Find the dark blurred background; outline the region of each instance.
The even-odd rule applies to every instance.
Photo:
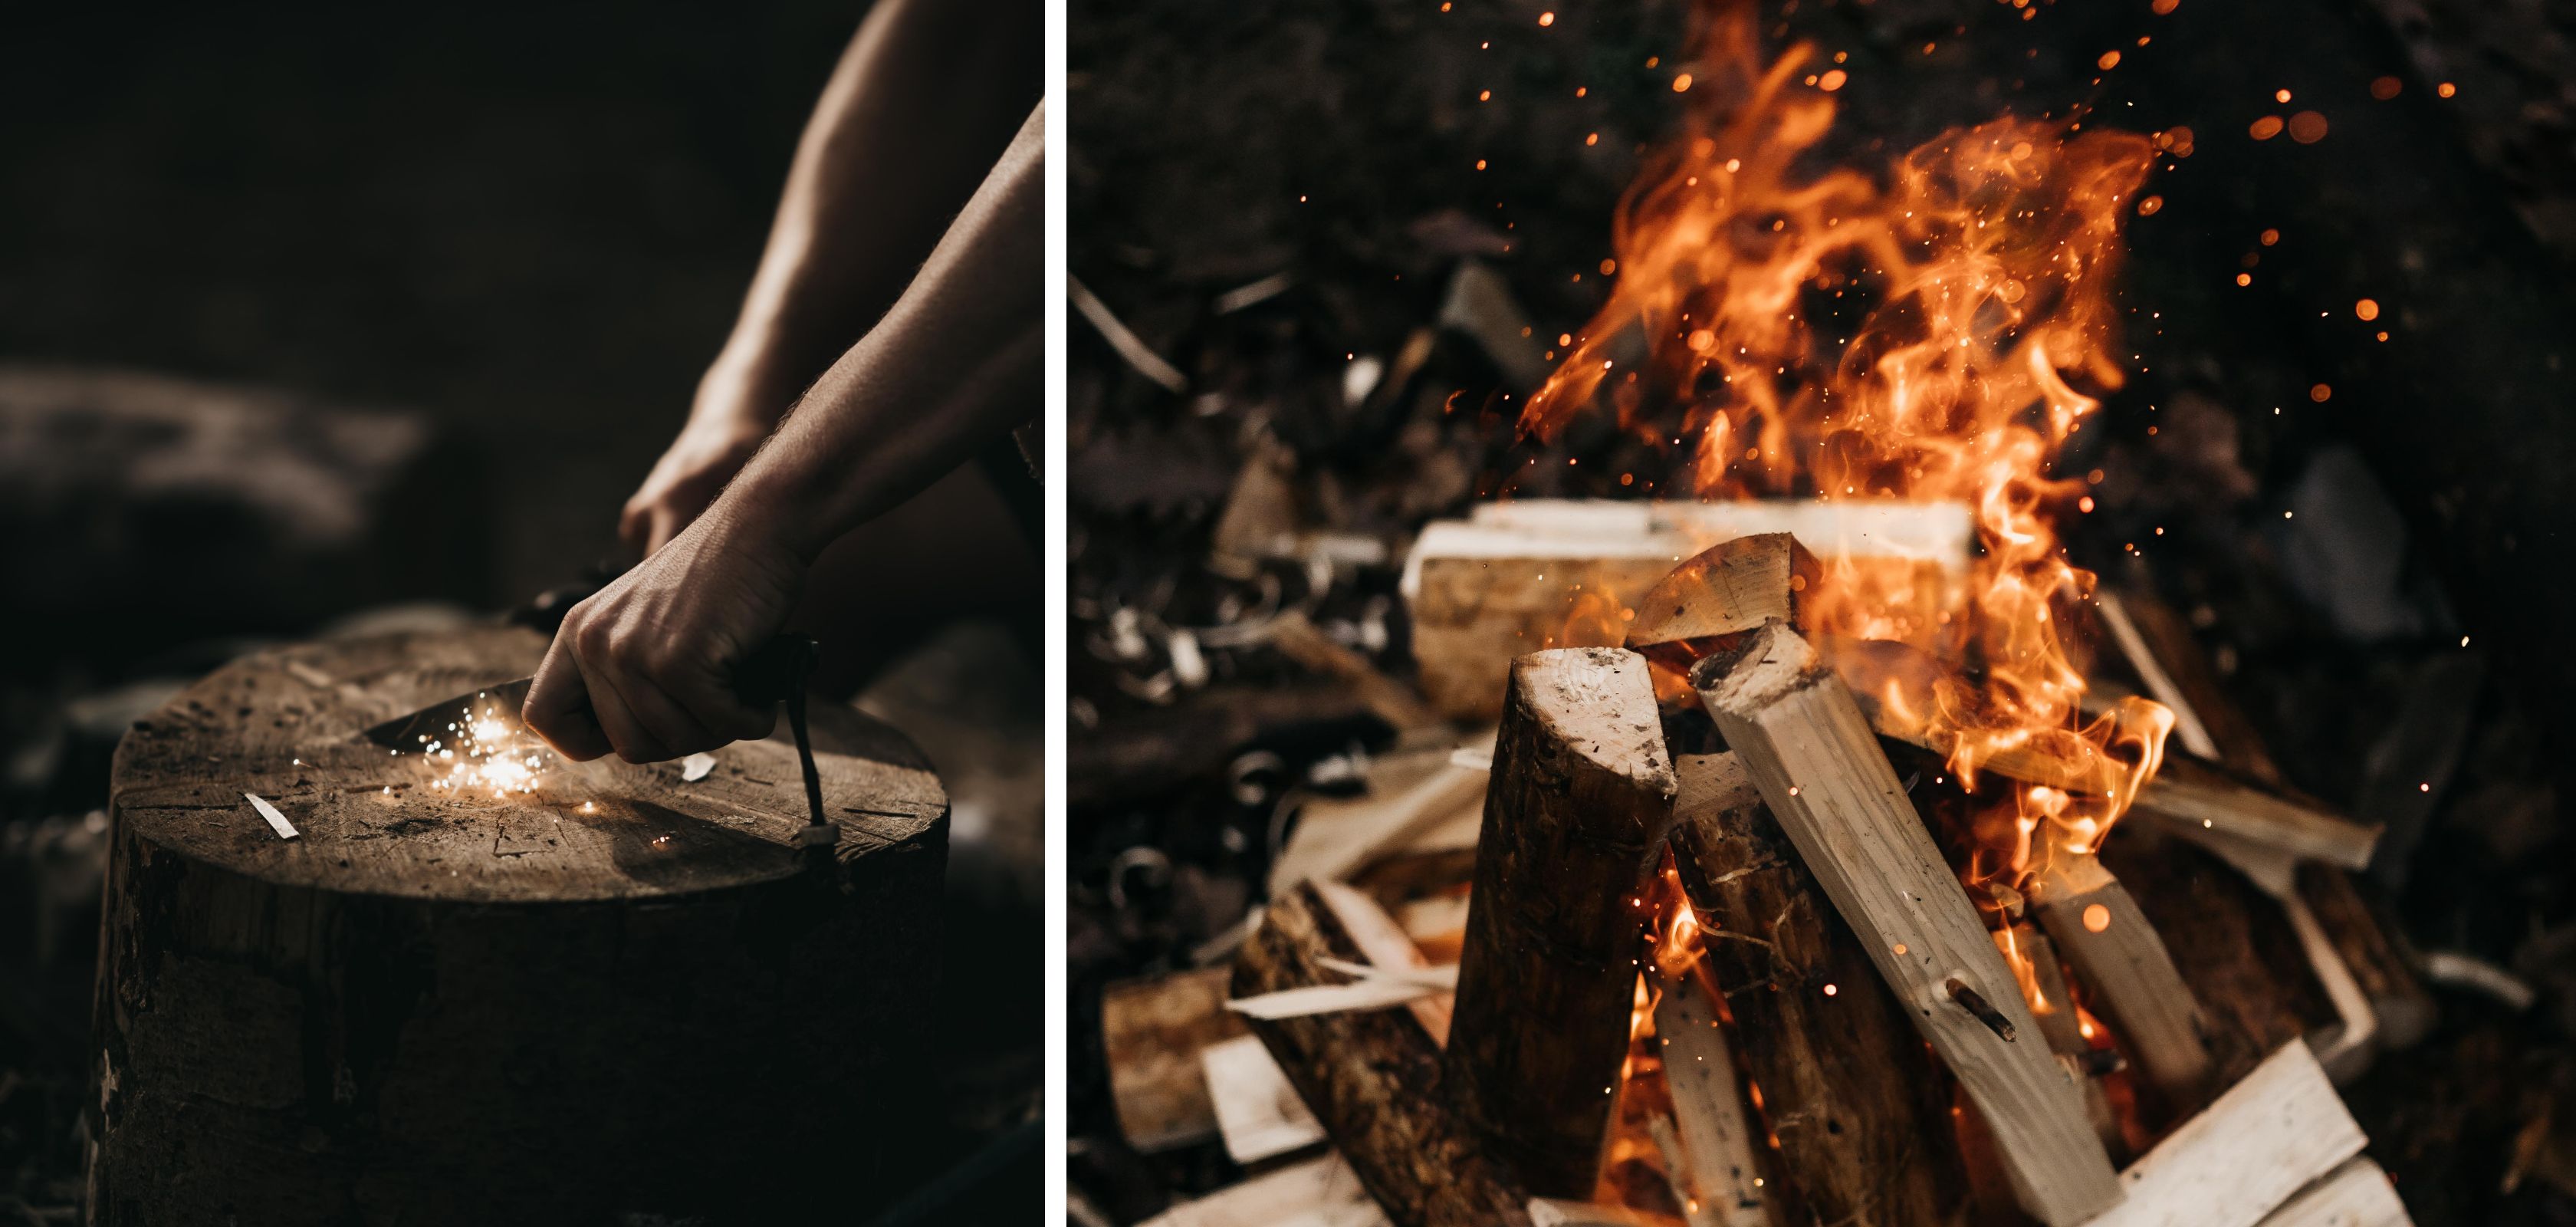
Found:
[[[751,277],[806,114],[867,7],[865,0],[784,0],[740,5],[602,4],[9,6],[0,12],[0,1223],[71,1221],[107,760],[126,723],[230,655],[268,641],[487,617],[614,557],[617,510],[676,431]],[[1037,664],[1021,636],[973,621],[952,626],[881,676],[858,701],[911,733],[943,770],[955,803],[944,1102],[922,1129],[928,1157],[959,1161],[1030,1119],[1039,1075]],[[1038,1195],[1034,1144],[1022,1139],[983,1184],[1020,1213]]]
[[[1848,58],[1837,129],[1817,160],[1875,170],[1947,127],[2042,113],[2167,137],[2120,279],[2131,380],[2060,457],[2060,474],[2093,472],[2099,510],[2066,527],[2074,561],[2176,610],[2290,783],[2388,831],[2369,877],[2413,943],[2450,969],[2435,1037],[2382,1060],[2348,1097],[2420,1224],[2576,1223],[2576,892],[2563,809],[2576,752],[2564,610],[2576,555],[2576,400],[2567,383],[2576,314],[2576,4],[2554,0],[1760,0],[1772,50],[1802,38]],[[1601,303],[1615,207],[1645,151],[1676,129],[1672,78],[1688,68],[1691,0],[1348,0],[1287,8],[1154,0],[1073,0],[1068,69],[1070,271],[1136,344],[1078,316],[1069,336],[1071,1035],[1074,1189],[1101,1221],[1134,1222],[1244,1177],[1214,1140],[1128,1144],[1099,1028],[1104,985],[1227,963],[1303,803],[1352,791],[1394,736],[1357,696],[1268,642],[1260,624],[1290,610],[1397,680],[1412,671],[1398,572],[1420,525],[1498,496],[1635,497],[1615,476],[1659,473],[1596,411],[1534,466],[1513,425],[1549,337],[1579,329]]]

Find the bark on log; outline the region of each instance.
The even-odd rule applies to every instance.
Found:
[[[1695,667],[1691,682],[1804,862],[1860,938],[1874,964],[1984,1115],[2025,1210],[2054,1227],[2080,1222],[2119,1201],[2119,1184],[2083,1110],[2080,1093],[2049,1052],[2010,972],[1909,801],[1848,690],[1795,632],[1776,622]]]
[[[808,819],[793,748],[776,740],[720,749],[713,775],[683,783],[680,764],[563,768],[509,800],[430,787],[439,766],[358,740],[362,727],[452,694],[530,672],[546,642],[529,631],[489,628],[294,647],[228,664],[134,728],[117,754],[99,992],[91,1223],[104,1225],[196,1222],[220,1207],[243,1223],[605,1222],[622,1213],[791,1216],[868,1199],[895,1179],[885,1157],[917,1115],[918,1028],[930,996],[948,806],[937,778],[900,734],[836,704],[814,710],[825,804],[841,835],[831,870],[808,870],[793,840]],[[270,799],[301,833],[282,840],[244,799]]]
[[[1444,1065],[1448,1086],[1474,1136],[1536,1195],[1582,1199],[1593,1193],[1627,1044],[1644,927],[1638,899],[1671,821],[1676,787],[1644,658],[1617,648],[1586,648],[1530,653],[1513,664],[1487,796],[1454,1014]]]
[[[1733,755],[1718,755],[1719,770],[1689,772],[1680,808],[1690,814],[1672,832],[1676,866],[1704,932],[1705,961],[1734,1021],[1732,1035],[1778,1148],[1778,1171],[1789,1198],[1802,1201],[1816,1221],[1899,1227],[1964,1222],[1966,1192],[1958,1154],[1950,1143],[1949,1092],[1936,1063],[1846,923],[1835,911],[1757,797],[1714,806],[1698,804],[1700,796],[1752,791]]]
[[[1445,1097],[1438,1093],[1441,1051],[1416,1017],[1402,1007],[1254,1021],[1250,1024],[1372,1196],[1399,1227],[1461,1227],[1498,1223],[1526,1227],[1526,1193],[1473,1140]],[[1232,990],[1237,998],[1337,982],[1345,978],[1327,969],[1322,960],[1364,961],[1366,956],[1309,881],[1272,900],[1261,926],[1237,956]]]

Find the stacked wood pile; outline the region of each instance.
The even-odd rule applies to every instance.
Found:
[[[1234,954],[1222,1004],[1214,968],[1112,994],[1107,1025],[1178,1008],[1195,1019],[1156,1025],[1201,1057],[1116,1088],[1131,1139],[1160,1128],[1175,1098],[1192,1103],[1256,1180],[1168,1212],[1158,1223],[1646,1223],[1778,1227],[1811,1222],[2294,1225],[2410,1221],[2334,1086],[2430,1028],[2430,999],[2346,875],[2368,859],[2376,834],[2243,768],[2258,746],[2213,755],[2209,729],[2240,727],[2210,694],[2180,692],[2197,663],[2155,655],[2141,633],[2116,634],[2096,689],[2154,694],[2192,730],[2099,854],[2062,856],[2025,896],[1971,898],[1942,843],[1943,813],[1964,799],[1938,779],[1938,748],[1857,697],[1800,625],[1802,580],[1849,542],[1809,551],[1798,528],[1731,538],[1631,586],[1623,645],[1522,650],[1510,618],[1450,620],[1455,636],[1487,632],[1506,666],[1497,729],[1383,768],[1393,787],[1310,816],[1281,859],[1270,905]],[[1426,693],[1463,693],[1489,665],[1465,648],[1423,657]],[[1469,600],[1473,589],[1439,554],[1417,554],[1415,599]],[[2162,612],[2134,593],[2110,615],[2134,627]],[[1577,532],[1562,532],[1550,557],[1585,574]],[[1684,695],[1655,674],[1688,660]],[[1466,538],[1431,531],[1424,552]]]

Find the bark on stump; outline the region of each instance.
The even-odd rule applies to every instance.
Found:
[[[713,774],[684,783],[680,764],[556,767],[535,792],[500,798],[431,787],[440,764],[362,741],[362,727],[452,694],[531,672],[546,645],[534,632],[488,628],[295,647],[228,664],[134,728],[118,751],[98,996],[90,1222],[101,1226],[229,1221],[269,1224],[605,1223],[632,1212],[750,1220],[822,1206],[865,1206],[896,1173],[876,1171],[890,1137],[918,1122],[919,1027],[935,985],[935,920],[945,856],[948,801],[936,776],[904,737],[837,704],[814,710],[825,805],[841,836],[830,871],[808,870],[790,840],[807,819],[793,747],[780,739],[718,750]],[[243,798],[269,799],[301,833],[283,840]]]

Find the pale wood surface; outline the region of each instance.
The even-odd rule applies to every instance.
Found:
[[[1147,1153],[1201,1141],[1218,1133],[1219,1123],[1198,1055],[1207,1047],[1249,1033],[1242,1017],[1224,1008],[1231,970],[1220,966],[1110,984],[1104,989],[1101,1003],[1103,1040],[1114,1106],[1122,1132],[1132,1147]]]
[[[1361,1182],[1398,1227],[1525,1227],[1527,1194],[1471,1137],[1441,1091],[1441,1051],[1417,1019],[1401,1008],[1256,1022],[1251,1026]],[[1231,989],[1238,998],[1340,980],[1322,960],[1364,961],[1365,955],[1309,882],[1272,899],[1260,927],[1237,955]]]
[[[1755,629],[1770,618],[1797,625],[1799,608],[1807,592],[1822,582],[1818,561],[1786,532],[1743,537],[1716,545],[1682,562],[1637,600],[1625,643],[1632,648],[1733,634]]]
[[[1211,1195],[1173,1207],[1145,1221],[1142,1227],[1391,1227],[1391,1221],[1371,1198],[1348,1163],[1339,1154],[1329,1154],[1248,1179]]]
[[[1629,1039],[1643,917],[1637,901],[1670,823],[1676,786],[1644,657],[1613,647],[1536,652],[1514,661],[1480,835],[1458,994],[1443,1070],[1462,1117],[1484,1147],[1539,1195],[1579,1197],[1592,1193]]]
[[[454,632],[307,645],[245,658],[221,668],[135,727],[116,758],[113,804],[127,831],[159,849],[278,887],[473,902],[550,902],[685,895],[792,878],[803,864],[792,840],[808,820],[799,767],[783,719],[771,740],[726,746],[708,778],[683,783],[680,763],[555,765],[537,793],[502,797],[430,787],[445,768],[418,754],[396,755],[361,738],[367,726],[484,685],[527,676],[544,654],[546,638],[524,628],[490,627]],[[917,750],[891,729],[840,704],[812,708],[826,813],[841,828],[840,859],[917,844],[947,813],[946,793]],[[301,833],[296,841],[279,840],[243,797],[246,791],[275,803]]]
[[[2047,1049],[2014,978],[1920,820],[1847,689],[1796,633],[1776,622],[1752,634],[1739,651],[1709,657],[1692,679],[1725,739],[1753,776],[1768,806],[1915,1022],[1984,1113],[2026,1211],[2054,1227],[2079,1222],[2119,1201],[2119,1185],[2085,1114],[2079,1092]],[[2013,1026],[2017,1038],[2007,1040],[1965,1008],[1949,986],[1955,982],[1978,995]]]
[[[1247,1034],[1203,1048],[1199,1054],[1206,1086],[1227,1152],[1235,1162],[1248,1165],[1325,1141],[1325,1133],[1258,1038]]]
[[[1686,1174],[1689,1202],[1684,1206],[1694,1224],[1719,1224],[1725,1227],[1773,1227],[1772,1197],[1764,1188],[1762,1154],[1767,1148],[1748,1117],[1736,1064],[1717,1014],[1695,975],[1664,983],[1654,1009],[1656,1030]]]
[[[2040,924],[2090,993],[2090,1000],[2146,1082],[2153,1086],[2176,1119],[2198,1110],[2212,1092],[2212,1066],[2197,1002],[2162,941],[2127,890],[2091,855],[2059,851],[2042,874],[2032,900]]]
[[[2412,1227],[2412,1219],[2384,1170],[2366,1156],[2351,1159],[2262,1220],[2261,1227]]]
[[[1370,792],[1360,797],[1311,800],[1300,809],[1297,828],[1270,874],[1270,889],[1274,894],[1308,878],[1340,880],[1361,872],[1380,859],[1400,852],[1472,848],[1480,824],[1487,772],[1453,765],[1445,749],[1402,755],[1371,773]]]
[[[1364,963],[1397,972],[1427,970],[1433,967],[1401,925],[1365,893],[1340,883],[1319,879],[1312,886],[1362,954]],[[1436,1044],[1446,1045],[1452,1021],[1454,991],[1445,991],[1412,999],[1406,1005]]]
[[[2360,1153],[2366,1139],[2303,1041],[2282,1048],[2120,1175],[2127,1197],[2119,1206],[2091,1221],[2088,1227],[2254,1227],[2308,1184]]]
[[[1847,923],[1836,913],[1730,753],[1686,757],[1672,845],[1677,870],[1703,931],[1703,964],[1732,1014],[1730,1040],[1760,1098],[1760,1116],[1778,1145],[1768,1187],[1781,1205],[1800,1206],[1820,1222],[1865,1222],[1877,1227],[1949,1227],[1964,1220],[1967,1208],[1960,1154],[1951,1141],[1951,1097],[1936,1061]]]

